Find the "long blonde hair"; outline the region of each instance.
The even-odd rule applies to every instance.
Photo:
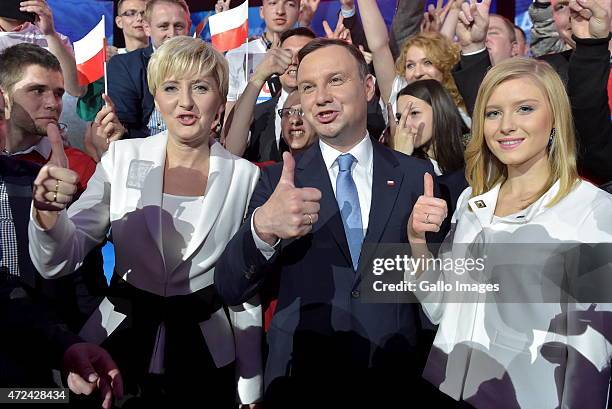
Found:
[[[441,83],[449,93],[457,107],[467,110],[465,104],[458,90],[452,75],[452,68],[460,61],[460,48],[455,44],[444,36],[438,33],[428,32],[418,34],[407,39],[403,46],[399,57],[397,58],[395,66],[397,75],[404,77],[406,69],[406,55],[409,49],[414,46],[421,49],[434,66],[442,73],[443,77]]]
[[[507,167],[493,155],[487,146],[484,134],[485,108],[492,94],[499,85],[509,80],[523,78],[532,80],[545,95],[552,114],[554,134],[548,153],[549,177],[545,186],[534,196],[536,201],[559,179],[561,188],[547,206],[552,206],[570,193],[578,179],[574,129],[569,99],[564,86],[558,75],[547,63],[533,59],[523,58],[512,58],[499,63],[489,70],[479,89],[472,118],[472,137],[465,151],[467,180],[472,189],[472,197],[485,193],[497,184],[504,181],[507,176]]]

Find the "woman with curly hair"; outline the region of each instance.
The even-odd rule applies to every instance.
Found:
[[[464,123],[469,127],[471,123],[465,104],[458,90],[451,73],[452,68],[460,61],[460,50],[458,46],[441,34],[433,32],[420,33],[408,39],[404,44],[400,55],[395,64],[389,46],[389,41],[387,29],[379,9],[375,1],[369,0],[361,0],[360,6],[362,22],[368,45],[372,53],[375,72],[383,101],[391,104],[395,113],[399,113],[396,107],[398,93],[407,85],[417,80],[430,79],[436,80],[442,84],[450,94],[461,114]]]

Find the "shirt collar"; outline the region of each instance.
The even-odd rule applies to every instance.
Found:
[[[540,198],[526,208],[517,213],[499,218],[502,222],[523,224],[531,222],[534,218],[543,212],[548,209],[547,205],[558,192],[560,186],[560,182],[558,179]],[[486,226],[490,225],[493,220],[494,212],[499,194],[501,183],[499,183],[487,192],[472,198],[468,201],[470,207],[479,220],[482,225]]]
[[[362,140],[350,150],[346,153],[352,154],[355,158],[357,163],[363,166],[368,170],[372,162],[373,154],[373,147],[367,131]],[[324,162],[328,170],[332,168],[335,163],[337,167],[337,160],[338,156],[344,153],[332,147],[319,139],[319,143]]]
[[[24,155],[35,151],[41,155],[45,160],[49,159],[52,151],[50,143],[46,137],[42,137],[38,143],[25,150],[17,152],[10,153],[11,156],[16,155]]]

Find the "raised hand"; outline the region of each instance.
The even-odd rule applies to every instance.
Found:
[[[48,136],[52,149],[51,157],[46,165],[41,168],[37,177],[34,182],[33,204],[36,209],[51,211],[59,211],[65,208],[72,201],[73,197],[77,190],[77,184],[79,180],[78,174],[68,168],[68,160],[65,153],[62,139],[56,124],[50,123],[47,127]]]
[[[420,196],[414,206],[407,225],[409,242],[412,244],[422,244],[426,242],[425,237],[425,232],[438,232],[442,223],[447,216],[447,205],[445,200],[434,197],[434,185],[432,176],[428,173],[424,173],[424,194]]]
[[[299,17],[298,18],[300,26],[305,27],[309,27],[312,21],[313,17],[317,10],[320,2],[320,0],[301,0],[300,5]]]
[[[610,31],[610,0],[572,0],[569,2],[570,12],[570,17],[572,32],[577,38],[607,38]]]
[[[29,0],[20,2],[20,11],[27,12],[35,14],[35,19],[34,24],[39,28],[43,35],[54,35],[56,32],[54,26],[53,16],[50,8],[45,0]]]
[[[290,50],[280,48],[280,38],[278,33],[274,33],[271,50],[270,48],[266,54],[263,60],[257,67],[250,81],[261,87],[269,77],[274,74],[281,75],[287,70],[293,59],[293,52]]]
[[[409,103],[403,111],[397,124],[395,132],[392,139],[391,146],[394,150],[401,152],[407,155],[412,155],[417,140],[421,140],[422,133],[424,129],[425,124],[421,122],[415,130],[412,126],[407,126],[407,121],[412,110],[412,103]]]
[[[220,13],[229,10],[230,2],[230,0],[217,0],[216,4],[215,5],[215,13]]]
[[[476,0],[472,0],[462,4],[456,31],[461,47],[464,52],[476,51],[484,47],[489,23],[489,11],[492,0],[483,0],[479,2]]]
[[[102,407],[106,409],[110,409],[112,404],[113,398],[120,399],[123,397],[123,384],[121,376],[116,364],[105,350],[95,344],[87,343],[77,343],[69,347],[64,354],[63,361],[64,368],[69,374],[67,379],[69,388],[73,393],[89,395],[98,388],[103,399]]]
[[[432,4],[429,5],[427,10],[424,14],[424,17],[421,24],[421,32],[440,32],[443,24],[453,4],[453,0],[449,0],[449,2],[445,5],[443,5],[444,1],[442,0],[437,0],[436,7]]]
[[[326,20],[323,21],[323,27],[327,38],[332,39],[338,39],[343,40],[351,44],[352,44],[352,40],[350,30],[343,25],[344,17],[340,14],[338,21],[334,30],[332,32],[331,28]]]
[[[283,155],[283,167],[280,179],[274,191],[266,203],[254,213],[254,224],[257,235],[263,240],[270,244],[274,244],[278,238],[285,239],[302,237],[311,231],[313,225],[317,222],[320,208],[321,192],[315,188],[296,188],[294,182],[294,174],[295,162],[290,153],[286,152]]]
[[[126,133],[126,130],[120,122],[116,114],[115,106],[109,96],[102,93],[102,97],[105,102],[105,105],[97,114],[92,125],[91,140],[99,156],[106,152],[111,142],[118,140]]]

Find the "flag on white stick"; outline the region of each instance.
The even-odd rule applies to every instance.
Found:
[[[84,37],[81,40],[74,42],[75,57],[77,68],[77,72],[79,84],[83,86],[95,82],[104,76],[104,67],[106,59],[105,19],[103,15],[101,21]]]
[[[209,25],[211,36],[211,41],[214,47],[219,51],[224,52],[241,46],[248,37],[248,0],[238,6],[224,12],[222,12],[209,17]]]

